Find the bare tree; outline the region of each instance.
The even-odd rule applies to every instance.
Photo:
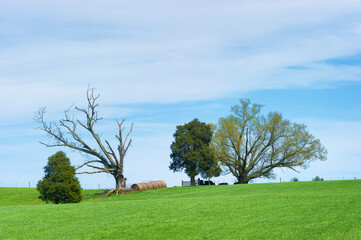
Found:
[[[115,136],[118,141],[117,154],[106,139],[103,143],[98,134],[95,132],[94,127],[96,123],[102,119],[98,115],[97,109],[98,105],[97,101],[100,95],[94,95],[94,88],[88,88],[87,93],[87,108],[81,108],[75,107],[75,110],[84,114],[85,118],[84,122],[69,116],[69,111],[72,107],[65,111],[64,112],[64,118],[56,122],[52,122],[48,123],[43,119],[46,112],[45,108],[40,109],[36,114],[36,120],[41,124],[40,129],[46,132],[54,141],[53,143],[41,143],[48,147],[66,147],[84,153],[91,157],[81,165],[76,168],[78,170],[84,167],[89,167],[93,169],[93,171],[76,172],[78,174],[110,173],[115,179],[117,193],[126,189],[126,179],[124,176],[124,158],[128,150],[132,140],[128,139],[133,127],[133,122],[131,125],[130,129],[123,139],[124,126],[123,128],[124,119],[120,122],[117,121],[118,129],[118,135]],[[87,130],[95,141],[97,146],[95,148],[91,146],[83,140],[79,133],[79,129],[83,129]]]

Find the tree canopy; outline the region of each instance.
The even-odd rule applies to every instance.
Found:
[[[56,204],[61,203],[75,203],[80,202],[82,198],[81,189],[78,179],[75,176],[75,168],[70,165],[70,160],[66,156],[64,152],[60,151],[53,155],[48,158],[48,162],[44,169],[45,174],[42,180],[39,181],[37,185],[37,189],[40,193],[40,199],[46,202],[52,202]]]
[[[262,105],[256,104],[252,104],[249,99],[241,99],[239,105],[234,105],[231,109],[232,114],[225,118],[219,119],[217,128],[213,138],[212,145],[217,158],[226,169],[235,176],[239,183],[247,183],[253,179],[262,177],[267,178],[275,177],[273,169],[278,168],[288,168],[296,171],[295,167],[301,167],[306,168],[312,161],[319,160],[326,160],[327,151],[320,141],[310,134],[304,124],[297,124],[283,118],[281,113],[275,112],[271,112],[266,115],[261,114]]]
[[[201,122],[197,119],[195,119],[184,125],[177,126],[176,131],[174,134],[174,140],[171,145],[171,154],[170,156],[172,160],[169,167],[173,172],[185,170],[185,172],[191,179],[191,185],[195,185],[195,177],[199,174],[206,178],[210,178],[214,176],[220,176],[221,170],[210,147],[210,143],[213,135],[211,125]]]

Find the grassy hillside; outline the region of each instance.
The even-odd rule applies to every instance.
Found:
[[[38,205],[34,201],[32,206],[19,206],[21,201],[28,205],[33,201],[24,199],[32,195],[27,193],[23,195],[23,200],[19,200],[17,206],[9,206],[8,201],[0,200],[0,239],[95,239],[104,238],[127,239],[361,239],[361,180],[349,181],[276,183],[243,185],[217,186],[178,187],[135,193],[129,195],[86,201],[79,204],[56,205],[46,204]],[[0,197],[5,196],[1,192],[10,190],[0,188]]]
[[[0,188],[0,207],[7,206],[19,206],[36,205],[45,204],[38,198],[39,194],[34,188]],[[83,201],[84,201],[88,200],[97,196],[104,191],[102,190],[90,190],[87,189],[83,190]]]

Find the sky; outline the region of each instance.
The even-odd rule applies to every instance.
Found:
[[[177,186],[189,178],[183,173],[174,173],[169,170],[171,144],[176,127],[197,118],[201,121],[216,124],[219,118],[229,115],[231,106],[239,103],[239,98],[248,98],[253,102],[264,105],[263,114],[276,110],[293,122],[306,124],[309,131],[328,149],[328,161],[312,163],[308,169],[299,168],[299,173],[285,169],[276,171],[277,179],[256,179],[254,183],[278,181],[289,181],[293,176],[307,182],[317,175],[327,180],[361,178],[361,0],[303,0],[246,0],[238,1],[191,0],[116,1],[112,0],[94,1],[0,0],[0,187],[34,187],[43,176],[43,169],[49,156],[60,150],[65,150],[73,165],[79,165],[86,159],[84,155],[61,148],[47,148],[39,143],[51,141],[34,120],[34,113],[41,107],[47,107],[46,121],[55,121],[61,119],[65,110],[72,106],[85,107],[87,86],[94,87],[99,95],[99,114],[104,118],[95,128],[102,137],[115,145],[116,120],[126,119],[127,130],[133,121],[132,143],[125,160],[125,174],[128,184],[153,180],[165,180],[169,186]],[[78,175],[83,188],[114,188],[113,178],[106,174]],[[233,183],[235,177],[223,174],[214,181]]]

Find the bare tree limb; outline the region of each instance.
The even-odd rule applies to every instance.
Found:
[[[85,166],[90,163],[96,163],[94,162],[99,163],[103,163],[101,161],[97,160],[92,160],[88,161],[79,166],[74,169],[77,170]]]
[[[40,143],[48,147],[66,147],[92,156],[96,158],[95,160],[86,161],[75,169],[79,169],[85,166],[98,170],[93,172],[89,171],[80,172],[76,174],[82,174],[84,173],[91,174],[104,172],[109,173],[114,176],[117,188],[121,189],[125,188],[125,179],[123,172],[124,157],[132,141],[131,138],[128,142],[128,138],[132,131],[133,127],[133,122],[131,125],[130,130],[126,136],[124,143],[122,136],[124,129],[122,126],[125,121],[124,118],[121,123],[117,122],[118,126],[118,135],[115,136],[118,140],[118,144],[117,148],[119,152],[119,158],[115,153],[112,147],[106,139],[104,145],[98,134],[94,129],[96,123],[102,119],[98,114],[97,106],[99,106],[98,101],[99,95],[94,95],[94,88],[89,87],[86,92],[87,104],[86,108],[73,107],[73,106],[64,111],[64,118],[56,122],[47,123],[44,118],[46,111],[45,107],[40,109],[36,112],[35,120],[40,123],[40,129],[47,133],[48,136],[55,141],[52,143]],[[95,148],[83,140],[82,136],[79,135],[79,126],[88,132],[95,141],[97,146]],[[85,120],[75,119],[74,115],[70,116],[70,111],[72,108],[85,117]],[[90,163],[97,163],[102,165],[103,167],[96,166]]]
[[[109,171],[107,170],[101,170],[101,171],[87,172],[88,171],[80,172],[75,173],[77,174],[88,174],[103,173],[104,172],[109,173]]]

